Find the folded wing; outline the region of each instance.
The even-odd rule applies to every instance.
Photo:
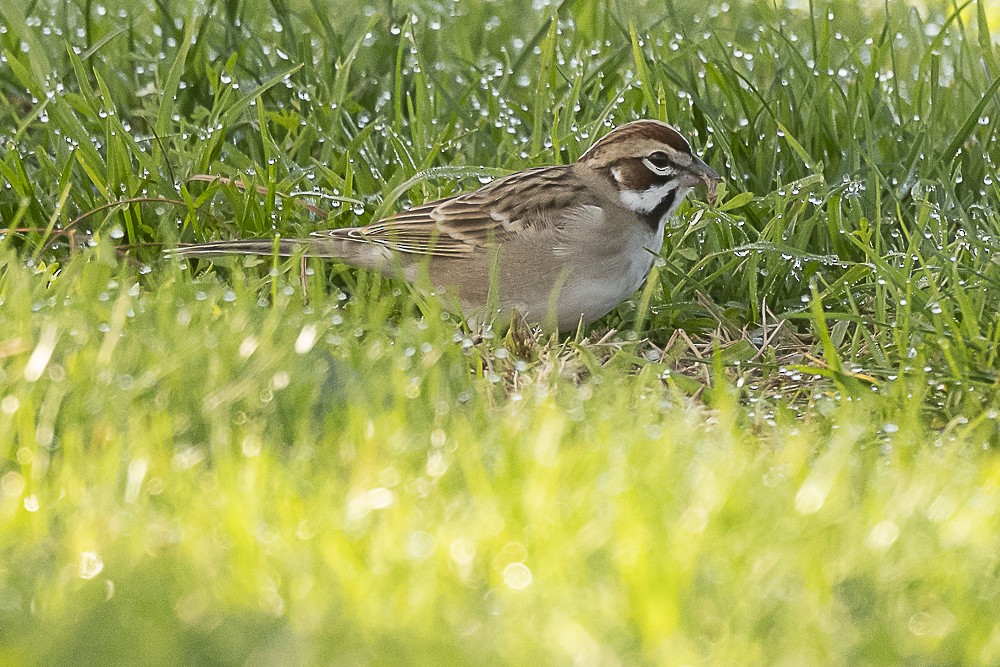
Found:
[[[564,223],[561,213],[568,207],[591,203],[587,188],[572,177],[567,165],[526,170],[498,179],[478,190],[418,206],[367,226],[314,232],[313,237],[349,240],[374,244],[394,251],[416,255],[444,257],[471,257],[482,247],[506,243],[516,238],[522,240],[543,232],[550,231]]]

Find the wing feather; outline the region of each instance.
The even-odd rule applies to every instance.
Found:
[[[334,237],[379,245],[402,253],[448,257],[466,257],[475,254],[482,246],[502,244],[516,238],[551,229],[564,223],[562,214],[566,208],[592,202],[587,189],[572,173],[570,166],[554,166],[526,170],[498,179],[475,191],[420,205],[364,227],[355,227],[314,232],[313,236]]]

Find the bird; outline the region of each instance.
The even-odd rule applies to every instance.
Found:
[[[499,321],[516,313],[528,323],[539,324],[546,330],[573,331],[603,317],[642,286],[662,246],[666,221],[695,187],[704,183],[711,204],[720,176],[694,153],[680,131],[660,120],[641,119],[619,126],[598,139],[574,163],[530,168],[500,177],[475,190],[415,206],[368,225],[315,231],[306,238],[258,238],[182,244],[167,253],[181,259],[230,255],[297,255],[332,259],[425,286],[471,321]]]

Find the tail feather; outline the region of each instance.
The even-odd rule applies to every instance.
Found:
[[[317,251],[316,245],[312,240],[300,239],[251,239],[241,240],[237,239],[195,244],[182,244],[175,248],[166,250],[165,255],[172,258],[178,258],[217,257],[229,255],[256,255],[267,256],[275,254],[284,257],[292,256],[302,251],[311,256],[334,256],[329,254],[329,248],[325,253]]]
[[[237,255],[289,257],[302,254],[308,257],[339,260],[354,266],[395,274],[399,267],[399,257],[393,255],[385,246],[353,237],[330,234],[315,238],[266,239],[225,240],[198,244],[183,244],[164,252],[166,257],[179,259],[208,258]]]

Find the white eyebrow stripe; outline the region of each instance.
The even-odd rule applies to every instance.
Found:
[[[622,203],[632,210],[638,213],[648,213],[654,210],[664,199],[669,193],[677,188],[678,182],[675,180],[643,191],[629,190],[620,190],[620,198]]]

